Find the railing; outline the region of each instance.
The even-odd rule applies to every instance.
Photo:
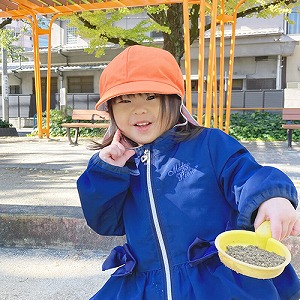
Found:
[[[281,110],[284,106],[284,90],[247,90],[245,91],[232,91],[231,108],[231,112],[240,111],[244,111],[261,109],[266,110]],[[196,109],[197,107],[197,92],[193,92],[192,95],[193,108]],[[206,103],[205,99],[206,95],[204,92],[204,108]],[[224,107],[225,110],[225,104]]]
[[[99,99],[100,98],[99,94],[95,93],[68,93],[66,99],[66,104],[64,104],[68,107],[70,107],[73,109],[95,109],[95,106]],[[55,97],[58,108],[60,105],[60,94],[55,94]]]
[[[283,90],[250,90],[246,91],[232,91],[232,97],[231,112],[244,111],[260,110],[280,112],[284,105],[284,95]],[[9,114],[10,118],[33,118],[36,113],[35,95],[30,94],[19,94],[15,95],[9,95]],[[66,105],[72,109],[94,109],[95,105],[99,98],[99,94],[95,93],[78,93],[74,94],[67,94],[67,98]],[[59,109],[60,105],[59,100],[60,95],[58,93],[52,96],[51,109]],[[197,109],[197,92],[192,92],[193,112],[196,113]],[[2,116],[2,103],[0,103],[0,116]]]

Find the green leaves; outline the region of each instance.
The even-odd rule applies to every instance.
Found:
[[[21,54],[25,51],[23,47],[13,45],[14,42],[18,41],[19,37],[20,39],[20,34],[15,34],[14,30],[10,29],[0,29],[0,48],[2,47],[7,50],[7,54],[12,60],[13,61],[18,61],[20,56],[22,57],[22,60],[26,60],[24,56]]]
[[[0,119],[0,128],[9,128],[13,126],[12,124],[11,124],[7,121]]]
[[[239,140],[251,140],[274,141],[283,141],[287,139],[287,131],[281,127],[283,123],[281,113],[275,113],[261,112],[257,111],[252,113],[237,113],[231,114],[229,134]],[[293,141],[299,140],[300,136],[300,130],[295,130],[293,134]]]
[[[102,10],[91,12],[84,12],[70,16],[64,17],[70,20],[69,26],[76,27],[81,36],[89,41],[89,48],[85,50],[89,53],[94,53],[97,58],[104,54],[107,49],[106,45],[110,43],[117,44],[123,47],[126,45],[132,45],[146,43],[152,44],[154,39],[150,37],[149,32],[153,31],[170,32],[168,27],[160,25],[150,18],[149,19],[141,18],[141,14],[147,9],[151,15],[155,15],[162,11],[166,11],[166,6],[162,5],[153,7],[123,8],[106,10]],[[124,28],[124,22],[121,20],[125,20],[128,24],[126,29]]]

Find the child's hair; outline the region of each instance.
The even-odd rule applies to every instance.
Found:
[[[177,95],[161,95],[160,100],[161,106],[160,110],[161,116],[165,125],[167,129],[170,129],[176,125],[176,129],[174,137],[178,142],[191,138],[197,135],[204,127],[197,126],[186,121],[186,120],[181,113],[181,108],[182,102],[181,98]],[[102,143],[94,141],[88,146],[89,149],[94,150],[101,149],[111,144],[112,140],[117,128],[112,109],[112,103],[118,98],[114,98],[107,101],[106,108],[111,118],[111,122],[108,135]]]

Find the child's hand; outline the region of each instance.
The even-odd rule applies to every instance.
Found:
[[[254,224],[254,227],[257,228],[260,224],[266,220],[270,220],[271,225],[272,237],[278,240],[282,240],[286,237],[290,235],[296,236],[300,234],[300,221],[297,217],[297,213],[292,205],[289,200],[283,198],[275,197],[277,198],[272,198],[262,203],[259,208]]]
[[[115,134],[112,143],[108,146],[102,149],[99,153],[99,157],[104,161],[112,165],[123,167],[129,158],[135,154],[135,150],[129,150],[124,147],[120,141],[121,141],[121,135],[122,137],[120,130],[118,129]]]

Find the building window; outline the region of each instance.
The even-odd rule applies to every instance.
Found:
[[[233,79],[232,82],[232,90],[242,90],[243,88],[243,79]]]
[[[77,39],[78,35],[77,32],[77,28],[75,27],[71,27],[67,26],[67,44],[77,44]]]
[[[247,79],[246,83],[247,85],[247,90],[257,90],[272,89],[276,89],[276,79],[274,78],[262,78],[258,79]]]
[[[58,93],[57,77],[51,77],[51,83],[50,92],[51,94]],[[45,95],[47,91],[47,79],[46,77],[42,77],[41,80],[41,91],[42,95]],[[32,79],[33,83],[33,94],[36,94],[35,87],[35,82],[34,78]]]
[[[300,15],[299,10],[300,12],[300,7],[295,7],[289,15],[288,13],[288,18],[294,23],[288,23],[287,26],[287,33],[290,34],[300,34]]]
[[[68,93],[94,93],[93,82],[94,81],[93,76],[81,76],[79,77],[68,77],[67,82],[68,80]]]
[[[20,86],[18,85],[13,85],[9,86],[9,94],[18,94],[22,93],[20,91]]]

